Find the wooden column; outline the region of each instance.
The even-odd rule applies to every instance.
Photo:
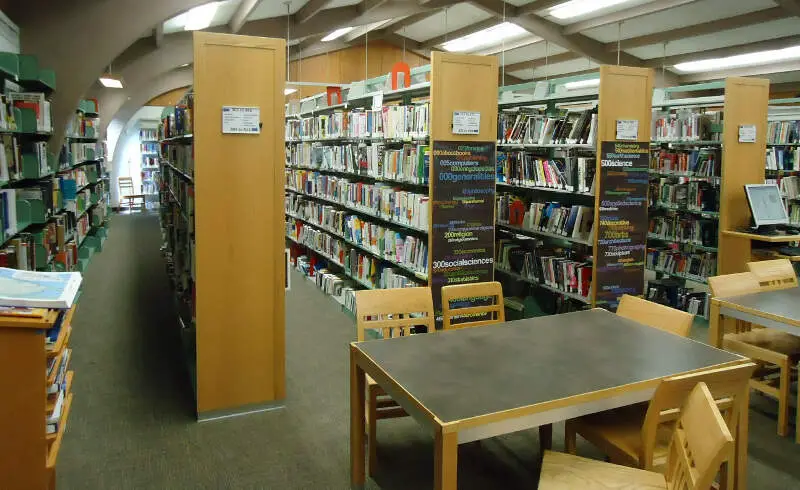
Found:
[[[197,413],[251,410],[285,399],[284,281],[283,192],[285,44],[284,40],[203,32],[194,32],[194,115],[196,282]],[[222,110],[223,106],[259,107],[262,126],[259,134],[222,134]]]
[[[721,174],[719,236],[717,275],[746,272],[746,263],[751,261],[751,241],[746,238],[739,238],[723,235],[722,231],[748,226],[750,222],[750,212],[744,191],[744,184],[764,184],[767,118],[769,95],[769,80],[763,79],[739,77],[726,78],[723,124],[722,170]],[[739,125],[756,125],[756,143],[738,143]]]

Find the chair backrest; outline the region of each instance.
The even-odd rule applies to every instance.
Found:
[[[502,285],[498,282],[483,282],[466,284],[445,286],[441,288],[443,324],[444,330],[468,327],[474,327],[503,322],[505,321]]]
[[[747,410],[746,406],[742,407],[743,397],[749,385],[749,380],[756,367],[754,363],[748,362],[733,366],[691,373],[664,379],[659,385],[649,403],[641,433],[642,438],[641,451],[639,458],[640,466],[644,469],[652,469],[654,465],[653,458],[659,426],[666,423],[675,421],[681,414],[681,406],[697,384],[703,382],[712,394],[718,408],[723,413],[723,417],[730,431],[735,431],[741,410]]]
[[[757,292],[761,289],[758,280],[754,274],[750,272],[744,272],[708,277],[708,283],[713,297],[727,297],[748,294]]]
[[[622,295],[616,314],[625,318],[665,331],[684,337],[688,336],[694,317],[692,314],[633,296],[627,295]]]
[[[784,289],[798,286],[798,280],[791,262],[787,259],[770,260],[750,262],[747,265],[750,272],[754,274],[760,286],[761,290],[769,290]]]
[[[134,189],[132,177],[118,177],[118,187],[121,196],[125,191],[132,193]]]
[[[733,438],[721,415],[707,386],[702,382],[695,385],[682,405],[681,414],[672,436],[669,448],[666,475],[668,490],[705,490],[711,487],[722,464],[732,458],[734,450]]]
[[[358,341],[364,341],[366,330],[375,330],[381,333],[384,339],[404,335],[410,335],[413,327],[418,326],[427,326],[429,333],[435,330],[435,317],[430,287],[415,287],[410,288],[363,290],[355,292],[357,327],[357,335]]]

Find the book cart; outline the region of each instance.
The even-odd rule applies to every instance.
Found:
[[[496,269],[515,293],[521,289],[511,282],[522,283],[555,296],[553,311],[563,311],[598,306],[615,307],[621,294],[643,294],[644,245],[647,229],[647,149],[650,127],[650,109],[653,79],[652,70],[617,66],[601,66],[599,73],[503,87],[500,91],[500,126],[498,130],[498,192]],[[527,307],[507,293],[507,307],[522,309]],[[527,121],[521,131],[513,130],[518,121]],[[617,162],[624,153],[630,155],[625,164]]]

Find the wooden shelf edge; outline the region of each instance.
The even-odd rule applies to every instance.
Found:
[[[57,360],[54,367],[52,372],[46,379],[46,386],[48,387],[54,384],[56,379],[62,362],[63,362],[63,358],[64,350],[62,349],[60,353],[55,356]]]
[[[68,344],[69,340],[71,336],[72,328],[68,326],[63,327],[55,344],[53,349],[47,352],[47,358],[50,359],[56,357],[62,353],[64,349]]]
[[[65,402],[64,413],[63,413],[59,428],[54,441],[50,447],[48,453],[46,466],[48,470],[54,469],[57,461],[57,459],[64,433],[66,429],[70,413],[73,396],[72,393],[68,394]]]
[[[774,243],[783,243],[787,242],[800,241],[800,235],[762,235],[733,230],[724,230],[721,235],[732,237],[749,239],[750,240]]]
[[[74,373],[75,372],[71,370],[67,372],[66,379],[66,384],[65,391],[67,395],[71,394],[71,389]],[[47,414],[51,413],[54,408],[55,401],[53,400],[53,396],[48,396],[46,404],[46,412]]]
[[[0,328],[28,328],[40,330],[46,330],[52,327],[57,319],[58,311],[50,309],[44,318],[24,317],[0,316]]]

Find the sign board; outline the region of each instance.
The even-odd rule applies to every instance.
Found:
[[[260,134],[260,107],[227,106],[222,106],[222,132],[225,134]]]
[[[480,112],[462,111],[453,111],[452,128],[452,134],[458,134],[477,135],[480,131]]]
[[[755,125],[739,125],[738,140],[739,143],[755,143],[757,134]]]
[[[595,224],[597,243],[596,280],[593,285],[596,289],[596,299],[615,309],[622,294],[642,295],[644,286],[645,246],[648,229],[648,210],[647,206],[649,155],[650,147],[649,142],[613,142],[605,141],[601,143],[600,190],[599,220]]]
[[[441,312],[441,287],[448,285],[492,281],[494,276],[495,150],[495,142],[460,142],[434,141],[432,152],[432,179],[431,183],[432,225],[430,232],[431,268],[430,280],[435,310]]]
[[[638,134],[639,120],[616,120],[616,139],[626,141],[634,141],[638,139]]]
[[[383,94],[384,93],[380,92],[372,96],[372,109],[375,110],[381,109],[383,104]]]

